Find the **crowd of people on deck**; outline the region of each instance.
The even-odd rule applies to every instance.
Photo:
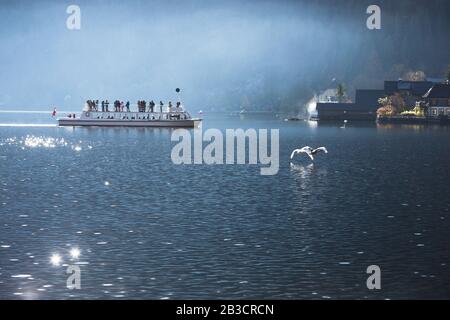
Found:
[[[168,102],[167,110],[164,110],[164,104],[161,100],[159,103],[159,109],[154,108],[156,107],[156,103],[152,100],[147,103],[144,99],[137,101],[138,112],[150,112],[148,113],[159,112],[161,113],[166,112],[182,112],[184,111],[180,101],[177,102],[174,108],[171,101]],[[99,105],[99,100],[86,100],[86,107],[87,111],[92,112],[98,112],[101,110],[101,112],[110,112],[109,107],[110,102],[107,100],[103,100]],[[128,101],[125,103],[119,100],[115,100],[113,104],[114,109],[113,112],[131,112],[130,107],[130,102]],[[101,109],[99,107],[100,104]]]

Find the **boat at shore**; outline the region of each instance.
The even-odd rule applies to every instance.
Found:
[[[71,114],[57,119],[59,126],[90,126],[113,127],[121,126],[126,127],[187,127],[189,128],[198,127],[202,120],[201,118],[192,118],[190,114],[186,111],[172,112],[111,112],[89,111],[82,111],[81,115]]]

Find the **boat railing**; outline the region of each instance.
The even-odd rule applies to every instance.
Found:
[[[176,112],[129,112],[125,111],[121,112],[111,111],[106,112],[98,111],[83,111],[81,118],[86,119],[90,119],[95,120],[99,119],[104,120],[185,120],[191,118],[190,114],[186,111]]]

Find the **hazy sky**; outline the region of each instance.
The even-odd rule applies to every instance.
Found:
[[[362,43],[361,32],[371,32],[365,29],[366,14],[364,1],[353,11],[357,13],[351,20],[339,11],[349,8],[335,7],[331,1],[196,1],[192,0],[176,1],[83,1],[0,1],[0,36],[2,47],[0,54],[0,107],[42,108],[53,105],[78,109],[80,102],[88,98],[129,99],[133,101],[140,99],[175,99],[174,88],[181,87],[184,101],[206,108],[217,99],[227,99],[230,93],[238,96],[258,94],[270,87],[280,91],[289,90],[291,84],[306,81],[314,74],[319,74],[342,59],[351,60],[352,55],[358,54]],[[71,3],[81,7],[81,30],[71,31],[66,28],[67,8]],[[346,68],[336,69],[337,76]],[[326,73],[330,79],[336,75]]]

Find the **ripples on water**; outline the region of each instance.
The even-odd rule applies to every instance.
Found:
[[[82,128],[53,128],[43,120],[38,127],[4,126],[0,130],[0,298],[31,299],[102,298],[172,299],[183,298],[300,298],[314,299],[343,298],[377,299],[414,298],[450,298],[448,229],[449,225],[449,130],[444,127],[377,127],[371,124],[340,129],[340,124],[309,126],[303,122],[289,123],[273,120],[207,119],[203,127],[234,128],[243,127],[280,128],[280,173],[275,176],[260,176],[258,166],[175,166],[170,161],[170,129]],[[290,164],[289,157],[291,150],[305,145],[327,147],[330,154],[319,156],[313,165],[306,157],[298,157]],[[366,289],[366,267],[373,264],[380,265],[382,272],[382,291],[374,292]],[[81,270],[81,290],[66,289],[67,265],[78,265]]]

